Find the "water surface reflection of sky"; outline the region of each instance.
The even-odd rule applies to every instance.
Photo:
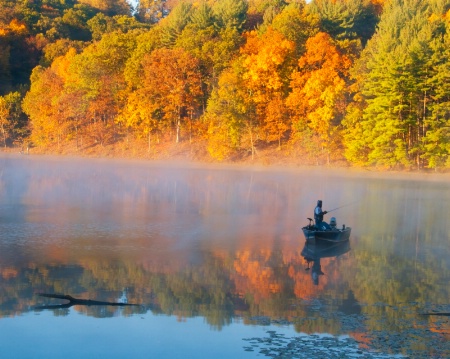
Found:
[[[108,339],[113,345],[112,356],[125,350],[129,340],[136,356],[144,351],[176,357],[179,349],[188,357],[196,357],[200,347],[212,354],[217,344],[230,357],[236,351],[251,357],[255,352],[243,350],[237,343],[252,332],[266,333],[270,325],[292,333],[349,335],[365,345],[380,348],[378,339],[387,330],[387,336],[417,330],[406,336],[420,341],[406,341],[396,352],[407,353],[408,348],[441,348],[439,354],[448,353],[448,325],[434,317],[420,317],[418,313],[431,310],[448,311],[450,270],[449,257],[450,230],[447,223],[450,210],[450,184],[444,177],[428,176],[426,181],[415,174],[400,178],[386,174],[381,179],[374,175],[348,171],[214,168],[182,164],[159,164],[136,161],[114,161],[2,155],[0,159],[0,331],[8,334],[0,340],[0,348],[27,357],[34,347],[37,352],[49,350],[49,356],[62,350],[84,352],[89,346],[80,344],[83,340],[101,350]],[[352,227],[349,249],[320,259],[320,271],[309,268],[302,253],[304,242],[300,229],[311,215],[317,199],[322,199],[326,210],[339,208],[328,215],[336,216],[338,223]],[[61,304],[56,300],[39,297],[38,293],[64,293],[79,298],[114,302],[126,300],[141,307],[82,306],[36,311],[35,306]],[[171,346],[173,332],[179,342]]]
[[[40,358],[138,358],[252,358],[256,355],[242,351],[243,344],[242,338],[249,336],[265,336],[268,329],[260,326],[245,326],[233,324],[220,331],[211,331],[201,318],[190,318],[180,323],[175,317],[148,314],[129,317],[120,316],[103,320],[86,317],[74,311],[64,317],[55,316],[49,311],[37,314],[28,314],[14,319],[4,318],[0,320],[1,335],[0,348],[4,359]]]

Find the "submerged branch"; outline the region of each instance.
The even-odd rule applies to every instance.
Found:
[[[68,308],[74,305],[83,305],[90,306],[94,305],[99,306],[103,305],[108,306],[142,306],[139,304],[123,303],[117,302],[95,301],[97,300],[83,299],[75,298],[69,295],[47,294],[43,293],[37,295],[44,297],[57,299],[68,300],[69,302],[64,304],[60,304],[39,306],[34,307],[34,309],[49,309]]]
[[[427,313],[421,313],[421,315],[430,316],[432,315],[437,316],[450,316],[450,312],[431,312]]]

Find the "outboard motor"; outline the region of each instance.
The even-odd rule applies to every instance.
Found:
[[[330,221],[330,225],[331,229],[336,229],[337,225],[336,219],[335,217],[331,217]]]

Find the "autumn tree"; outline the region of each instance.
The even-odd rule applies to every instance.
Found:
[[[83,4],[77,4],[72,7],[61,9],[48,8],[49,11],[45,11],[46,7],[44,6],[36,13],[40,16],[30,25],[30,32],[36,36],[40,41],[51,42],[64,38],[74,40],[90,41],[91,37],[86,22],[95,15],[98,11],[91,7]]]
[[[246,133],[251,135],[254,131],[254,122],[255,122],[253,106],[249,101],[248,92],[244,84],[243,75],[244,70],[240,61],[235,61],[231,67],[223,71],[220,76],[218,82],[218,86],[214,88],[208,102],[207,110],[204,119],[208,124],[208,152],[214,158],[220,161],[228,158],[243,147],[242,141]]]
[[[122,15],[131,15],[131,8],[129,3],[125,0],[78,0],[79,3],[88,5],[94,8],[99,10],[109,16]]]
[[[135,36],[130,33],[118,33],[105,34],[100,41],[86,48],[80,55],[76,56],[70,64],[74,81],[71,87],[76,91],[80,91],[84,93],[83,99],[88,101],[87,114],[89,121],[88,131],[92,139],[97,143],[104,145],[116,139],[117,131],[115,124],[115,118],[126,101],[127,87],[124,75],[125,65],[135,47]]]
[[[30,138],[34,145],[41,146],[47,146],[56,143],[60,143],[61,137],[61,127],[60,118],[57,109],[54,105],[61,93],[64,85],[63,81],[57,74],[54,68],[45,69],[39,66],[34,69],[32,74],[30,91],[26,95],[24,99],[23,106],[25,113],[29,116],[31,124],[31,134]]]
[[[137,2],[136,15],[140,21],[148,23],[156,23],[158,22],[169,14],[169,10],[166,3],[166,0],[140,0]]]
[[[162,26],[154,26],[148,30],[139,34],[137,34],[135,38],[136,46],[131,53],[125,64],[124,75],[128,86],[133,90],[139,88],[142,84],[142,79],[144,75],[144,71],[142,66],[142,62],[145,56],[151,54],[156,49],[165,47],[162,42],[163,30]]]
[[[284,111],[283,100],[287,92],[287,84],[284,80],[291,69],[293,43],[287,40],[279,33],[270,29],[265,33],[260,35],[255,31],[246,34],[247,43],[241,48],[241,56],[233,61],[231,66],[223,72],[219,78],[218,87],[214,89],[208,102],[207,112],[205,118],[209,123],[209,135],[208,150],[213,157],[221,160],[230,156],[240,150],[250,151],[253,159],[255,152],[255,144],[259,140],[270,142],[277,141],[279,145],[283,136],[288,128],[286,112]]]
[[[98,41],[106,33],[111,33],[116,31],[120,31],[124,33],[137,29],[141,29],[144,30],[148,28],[148,25],[145,25],[137,21],[136,18],[126,15],[118,15],[111,17],[107,16],[102,13],[99,13],[95,16],[87,21],[87,25],[91,33],[93,39]]]
[[[90,44],[82,41],[75,41],[67,39],[61,39],[54,42],[48,43],[43,49],[43,54],[40,61],[40,65],[45,67],[49,67],[54,60],[58,57],[66,55],[69,50],[74,49],[77,53],[81,53],[85,47],[86,47]]]
[[[32,126],[32,139],[38,145],[48,145],[76,138],[77,148],[83,132],[96,143],[103,145],[113,140],[118,135],[114,120],[125,100],[126,83],[123,74],[126,62],[134,47],[134,38],[131,34],[113,33],[103,36],[102,40],[84,49],[82,53],[78,54],[75,49],[71,49],[63,56],[57,57],[49,68],[38,68],[34,71],[31,88],[25,98],[24,105],[25,110],[30,117]]]
[[[202,71],[204,80],[207,87],[205,94],[209,95],[212,89],[217,83],[218,76],[229,64],[233,57],[237,55],[242,39],[238,31],[235,27],[218,27],[216,23],[216,18],[211,7],[206,2],[202,2],[199,6],[193,9],[191,17],[191,22],[185,27],[173,46],[182,48],[187,51],[200,60],[200,67]]]
[[[134,132],[138,138],[142,138],[147,140],[147,151],[150,152],[152,143],[152,138],[155,133],[158,139],[158,136],[160,131],[164,129],[163,125],[161,113],[156,103],[148,92],[146,88],[141,88],[129,94],[125,105],[121,110],[116,120],[119,124],[123,124],[128,129]]]
[[[0,61],[5,61],[7,56],[9,64],[6,68],[9,73],[9,86],[16,88],[28,84],[32,69],[40,62],[43,48],[50,43],[59,39],[78,40],[90,40],[90,34],[85,22],[95,14],[95,10],[82,4],[77,4],[73,1],[54,0],[56,1],[4,1],[0,2],[0,11],[2,18],[0,25],[0,47],[4,50],[0,52]]]
[[[275,139],[280,144],[283,136],[287,129],[285,122],[287,118],[281,109],[275,109],[275,105],[281,105],[287,93],[288,87],[287,78],[294,64],[292,55],[294,50],[294,43],[286,39],[278,32],[270,28],[266,33],[259,35],[254,31],[247,34],[247,41],[244,47],[242,48],[243,64],[245,71],[243,75],[249,94],[250,99],[255,105],[259,130],[259,135],[265,141],[269,142]],[[252,137],[252,147],[255,141]]]
[[[325,33],[320,33],[309,39],[306,44],[307,52],[298,60],[298,70],[292,74],[291,86],[292,90],[286,102],[291,112],[293,128],[291,143],[295,144],[308,138],[308,142],[313,147],[305,150],[317,160],[321,152],[328,164],[330,160],[331,150],[336,135],[336,131],[345,108],[343,103],[346,83],[351,62],[349,58],[341,53],[330,36]]]
[[[8,104],[5,98],[0,96],[0,131],[1,129],[3,139],[4,147],[6,147],[7,142],[7,137],[9,137],[9,133],[11,126],[12,128],[10,121],[9,116],[10,118],[10,109]]]
[[[183,123],[191,123],[198,114],[200,100],[203,94],[201,74],[199,68],[199,63],[197,59],[182,49],[156,49],[151,54],[144,57],[142,65],[144,72],[143,87],[152,104],[150,108],[152,112],[158,112],[163,120],[172,128],[175,128],[175,139],[177,143],[181,141],[180,130]]]
[[[76,58],[79,54],[75,48],[70,48],[64,56],[57,57],[53,62],[51,67],[55,73],[63,82],[63,87],[57,98],[53,99],[52,104],[58,114],[59,124],[59,131],[63,131],[64,135],[63,140],[69,142],[74,139],[77,151],[83,144],[83,133],[88,122],[87,117],[88,100],[85,89],[79,87],[78,84],[79,79],[78,75],[71,67]]]
[[[287,39],[295,43],[295,54],[300,58],[306,50],[306,41],[311,37],[317,34],[319,30],[319,17],[315,14],[310,13],[304,3],[298,3],[294,2],[283,8],[283,10],[273,18],[270,25],[273,29],[279,32]]]
[[[284,100],[281,94],[277,93],[270,100],[267,104],[265,110],[265,119],[264,124],[262,128],[263,133],[265,133],[265,137],[268,142],[272,142],[274,141],[278,142],[278,148],[281,149],[281,143],[283,138],[285,134],[289,129],[289,125],[288,121],[289,119],[288,112],[284,104]]]

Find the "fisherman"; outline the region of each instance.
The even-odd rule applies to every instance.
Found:
[[[327,230],[325,229],[330,229],[330,227],[327,223],[323,221],[323,217],[326,213],[327,215],[327,211],[322,211],[322,200],[318,200],[317,203],[317,205],[314,210],[314,214],[315,224],[318,229]]]

